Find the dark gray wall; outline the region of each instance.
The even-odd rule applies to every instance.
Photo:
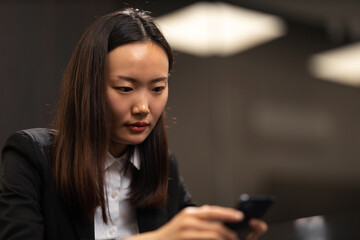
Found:
[[[323,81],[312,78],[307,71],[307,61],[312,54],[341,45],[343,41],[335,41],[318,21],[315,25],[290,18],[288,22],[289,31],[285,37],[227,58],[203,58],[177,53],[175,68],[170,81],[170,96],[167,113],[168,117],[170,146],[178,158],[181,172],[195,200],[200,204],[207,203],[232,206],[238,195],[243,192],[258,194],[275,194],[279,200],[266,217],[271,221],[280,221],[305,216],[343,212],[355,209],[359,210],[360,192],[360,151],[358,147],[360,136],[358,104],[360,100],[360,89]],[[85,27],[93,21],[94,17],[122,7],[123,3],[118,1],[40,2],[21,1],[15,2],[0,2],[0,53],[0,98],[1,124],[0,144],[3,145],[8,135],[18,129],[48,126],[53,118],[58,99],[59,86],[62,74],[73,49]],[[156,16],[171,11],[192,1],[133,1],[133,6],[153,11]],[[342,204],[337,204],[341,198]]]
[[[0,87],[1,134],[0,143],[3,144],[7,136],[12,132],[19,129],[43,126],[48,126],[53,118],[57,104],[60,81],[68,60],[75,45],[87,25],[91,23],[95,16],[106,13],[114,9],[115,4],[111,2],[92,2],[86,3],[54,2],[30,1],[12,2],[0,2],[0,29],[2,30],[0,40],[1,56],[0,61],[1,89]]]
[[[238,195],[243,192],[258,194],[275,194],[279,199],[267,216],[269,220],[275,221],[319,214],[327,214],[347,211],[360,210],[357,203],[360,199],[360,166],[358,145],[360,136],[358,104],[360,100],[359,89],[344,86],[312,78],[307,72],[307,61],[314,52],[319,52],[331,47],[324,33],[317,28],[308,27],[303,29],[295,24],[291,24],[292,30],[283,38],[229,58],[198,58],[180,54],[171,83],[170,114],[178,113],[177,123],[169,126],[172,148],[181,160],[181,169],[195,198],[202,203],[209,202],[231,206]]]

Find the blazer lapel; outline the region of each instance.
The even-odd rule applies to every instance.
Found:
[[[92,221],[85,221],[82,216],[78,210],[70,209],[68,209],[70,214],[73,225],[78,236],[80,240],[94,239],[94,222]]]
[[[162,206],[161,208],[156,209],[150,208],[152,209],[138,209],[136,210],[138,222],[139,230],[140,233],[151,231],[152,231],[160,227],[165,224],[168,220],[168,216],[166,208],[166,206]]]

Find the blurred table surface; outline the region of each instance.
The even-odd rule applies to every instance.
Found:
[[[301,218],[291,221],[275,223],[269,223],[269,231],[259,239],[264,240],[360,240],[360,212],[354,212],[352,213],[345,213],[328,215],[316,216]]]

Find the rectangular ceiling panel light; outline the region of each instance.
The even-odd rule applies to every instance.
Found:
[[[317,78],[351,86],[360,87],[360,42],[358,42],[353,44],[332,50],[317,54],[312,57],[309,62],[309,68],[311,73]]]
[[[157,23],[172,47],[176,50],[199,56],[209,56],[213,55],[222,56],[228,56],[254,47],[258,45],[282,36],[285,34],[285,25],[281,19],[275,16],[258,12],[219,2],[212,3],[208,2],[199,2],[174,12],[158,18]]]

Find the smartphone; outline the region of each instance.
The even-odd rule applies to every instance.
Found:
[[[248,221],[252,218],[258,218],[258,219],[262,218],[271,205],[275,202],[275,197],[273,196],[261,195],[257,195],[253,196],[246,194],[242,194],[239,198],[238,202],[237,203],[236,208],[244,213],[244,217],[243,221],[235,223],[225,223],[225,225],[234,230],[236,230],[243,229],[248,227]]]

